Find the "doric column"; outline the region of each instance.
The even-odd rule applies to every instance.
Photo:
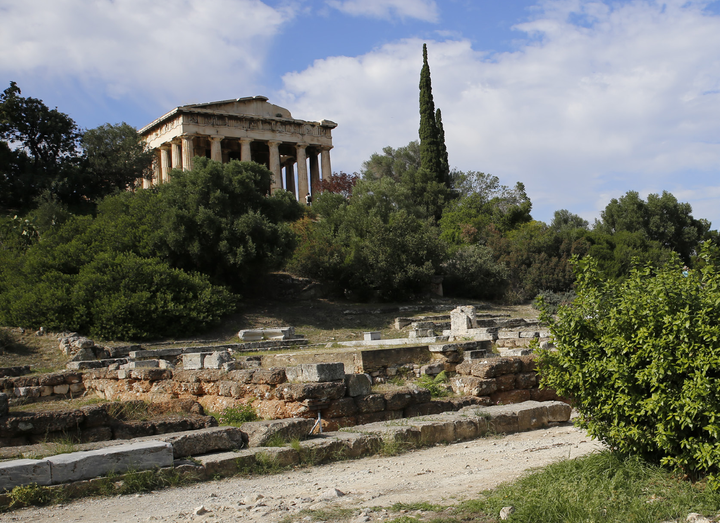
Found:
[[[171,167],[174,169],[179,169],[182,167],[181,150],[181,140],[177,138],[171,141]]]
[[[210,136],[209,138],[211,142],[211,160],[223,163],[222,162],[221,142],[224,137],[222,136]]]
[[[293,160],[286,163],[285,184],[285,190],[295,195],[295,181],[294,164],[294,160]]]
[[[321,146],[321,157],[322,179],[325,180],[329,180],[332,175],[332,172],[330,158],[330,149],[332,149],[332,146]]]
[[[152,177],[148,179],[143,177],[143,188],[150,188],[154,184],[158,184],[160,179],[160,167],[159,150],[155,150],[155,154],[152,163]]]
[[[280,141],[268,141],[269,151],[269,166],[270,170],[273,174],[273,178],[271,186],[271,193],[275,192],[278,189],[282,189],[281,178],[281,170],[279,149]]]
[[[170,150],[171,149],[169,145],[162,145],[159,147],[160,151],[160,175],[158,180],[158,184],[167,182],[171,163]]]
[[[184,135],[181,137],[182,143],[182,164],[183,170],[187,171],[192,169],[192,159],[194,156],[194,150],[193,137]]]
[[[308,179],[306,150],[307,144],[303,143],[296,144],[297,156],[298,186],[298,201],[304,204],[306,195],[309,192],[308,187]]]
[[[239,139],[241,146],[241,161],[252,161],[251,147],[250,147],[252,140],[244,138]]]
[[[309,154],[310,176],[310,191],[313,197],[319,193],[320,173],[319,169],[318,156],[318,152],[314,147]]]

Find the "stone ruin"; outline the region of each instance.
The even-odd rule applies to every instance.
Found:
[[[550,336],[536,321],[478,314],[474,307],[457,307],[448,314],[394,320],[397,329],[408,328],[408,339],[381,340],[378,333],[365,333],[359,349],[328,353],[303,352],[272,355],[267,352],[277,348],[304,348],[308,342],[288,327],[239,331],[240,343],[203,345],[152,349],[135,345],[102,348],[89,339],[72,334],[64,336],[59,347],[71,358],[66,371],[40,375],[21,375],[28,369],[0,369],[0,448],[73,437],[85,446],[112,440],[108,449],[93,447],[61,457],[0,463],[0,490],[35,480],[39,484],[53,484],[95,477],[109,459],[136,469],[139,465],[189,467],[204,478],[234,473],[242,460],[255,460],[256,448],[278,435],[301,438],[311,432],[345,430],[326,440],[308,440],[301,443],[314,453],[343,451],[348,457],[376,452],[375,429],[382,436],[394,431],[423,442],[462,440],[492,430],[513,432],[568,420],[570,409],[550,390],[539,390],[534,356],[525,353],[531,340],[548,345]],[[128,421],[112,417],[112,402],[59,413],[9,413],[8,406],[84,394],[127,403],[143,401],[153,405],[185,405],[185,414],[157,421]],[[449,387],[458,396],[432,399],[429,391],[411,384],[374,392],[371,385],[381,384],[399,375],[432,377],[444,371],[450,375]],[[216,427],[216,420],[204,414],[250,404],[265,421],[244,424],[242,430],[231,427]],[[289,448],[276,451],[291,464],[299,451]],[[234,351],[263,351],[262,355],[235,358]],[[201,454],[194,464],[179,464],[178,458]],[[514,411],[502,405],[521,404]],[[410,422],[396,423],[400,418],[412,418]]]

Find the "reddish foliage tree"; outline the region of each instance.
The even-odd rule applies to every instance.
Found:
[[[341,194],[347,198],[351,195],[353,189],[359,178],[358,173],[349,174],[341,171],[340,173],[333,173],[330,178],[321,180],[319,186],[320,192],[329,192]]]

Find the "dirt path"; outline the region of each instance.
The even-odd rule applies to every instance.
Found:
[[[248,522],[309,521],[300,510],[339,507],[357,509],[350,521],[354,523],[383,520],[397,517],[397,513],[389,514],[381,510],[363,511],[366,507],[388,507],[398,502],[423,502],[452,504],[477,495],[481,491],[517,477],[526,470],[569,457],[577,457],[602,448],[581,431],[569,425],[547,429],[434,447],[391,457],[373,457],[290,471],[281,474],[248,478],[233,478],[145,494],[81,500],[66,505],[37,509],[28,509],[0,515],[0,521],[52,522],[69,521],[106,523],[159,522]],[[197,516],[196,508],[204,506],[209,512]]]

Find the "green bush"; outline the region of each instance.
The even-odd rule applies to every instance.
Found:
[[[434,377],[424,375],[417,381],[417,385],[428,390],[433,398],[444,397],[451,395],[446,385],[449,380],[444,370]]]
[[[654,269],[650,266],[635,268],[624,282],[603,279],[595,261],[590,258],[577,262],[577,297],[571,306],[560,307],[557,320],[544,315],[548,323],[558,351],[541,351],[540,364],[543,386],[555,389],[559,395],[572,398],[579,413],[579,424],[620,454],[637,455],[648,461],[680,469],[692,478],[702,475],[717,476],[720,461],[720,277],[717,249],[707,242],[701,254],[703,267],[684,276],[680,259],[676,254],[663,268]]]
[[[555,292],[547,290],[540,291],[533,302],[533,308],[538,309],[542,309],[552,315],[557,313],[561,305],[568,306],[574,301],[576,294],[574,290],[570,290],[565,292]]]
[[[493,252],[491,248],[480,245],[463,246],[442,266],[446,276],[443,281],[443,290],[447,295],[481,299],[492,299],[499,298],[503,293],[508,283],[509,273],[504,263],[496,261],[493,257]]]

